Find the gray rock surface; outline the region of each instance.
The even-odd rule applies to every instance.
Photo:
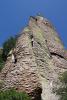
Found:
[[[37,17],[30,17],[30,20],[28,25],[21,33],[21,34],[18,38],[16,45],[15,51],[17,59],[17,61],[16,63],[12,63],[11,58],[11,56],[9,56],[3,69],[0,74],[0,81],[3,81],[2,89],[7,89],[14,88],[18,91],[24,91],[28,93],[31,97],[31,100],[58,100],[59,98],[60,97],[53,93],[53,89],[58,88],[61,83],[60,83],[59,79],[59,75],[60,75],[65,71],[67,70],[67,51],[65,50],[63,45],[59,37],[52,24],[46,19],[40,16],[35,16]]]

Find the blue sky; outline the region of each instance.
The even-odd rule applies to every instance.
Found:
[[[0,0],[0,46],[2,46],[3,42],[8,38],[11,36],[12,36],[19,33],[24,27],[28,24],[29,16],[32,16],[30,15],[34,16],[38,13],[41,13],[42,15],[50,20],[56,28],[56,29],[58,32],[60,36],[63,41],[65,48],[67,48],[67,0]]]

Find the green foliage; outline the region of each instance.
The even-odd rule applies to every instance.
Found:
[[[5,62],[7,58],[7,56],[8,54],[11,49],[15,47],[16,42],[16,38],[12,37],[10,37],[5,43],[4,41],[3,48],[3,52],[2,57]]]
[[[2,80],[0,80],[0,89],[2,89],[3,84],[4,86],[4,81]]]
[[[67,84],[67,72],[66,70],[60,78],[60,81],[66,84]]]
[[[16,44],[16,39],[17,41],[18,36],[14,37],[10,37],[6,42],[4,42],[2,51],[0,48],[0,71],[1,71],[4,65],[7,58],[8,54],[12,48],[14,48]]]
[[[30,98],[26,93],[22,92],[18,92],[12,89],[11,90],[1,91],[0,92],[0,100],[32,100]]]
[[[0,72],[3,67],[5,62],[3,60],[2,56],[2,52],[0,52]]]
[[[67,71],[63,73],[62,77],[60,77],[60,81],[63,83],[63,87],[62,85],[57,91],[57,94],[61,96],[60,100],[67,100]]]

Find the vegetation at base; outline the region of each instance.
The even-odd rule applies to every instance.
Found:
[[[67,100],[67,71],[63,73],[62,77],[60,77],[60,81],[64,84],[57,90],[57,94],[61,96],[60,100]]]
[[[1,91],[0,92],[0,100],[31,100],[29,96],[27,96],[29,95],[23,92],[18,92],[12,89],[11,90]]]
[[[1,50],[0,51],[0,71],[1,71],[4,65],[6,60],[7,60],[8,53],[9,53],[11,49],[15,47],[18,36],[14,36],[16,37],[11,37],[6,41],[5,41],[3,45],[3,49]]]

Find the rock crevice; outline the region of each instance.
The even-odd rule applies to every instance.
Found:
[[[47,20],[41,16],[37,16],[35,17],[31,17],[28,25],[21,33],[21,34],[18,38],[16,45],[15,50],[17,61],[18,62],[14,63],[11,60],[11,56],[8,57],[5,65],[0,74],[0,81],[3,81],[3,84],[1,89],[7,89],[14,88],[18,91],[24,91],[28,93],[31,97],[31,100],[59,100],[59,96],[57,96],[54,92],[53,94],[53,89],[58,87],[60,85],[59,76],[62,73],[67,70],[67,52],[66,52],[62,43],[57,33],[54,29],[52,24]]]

